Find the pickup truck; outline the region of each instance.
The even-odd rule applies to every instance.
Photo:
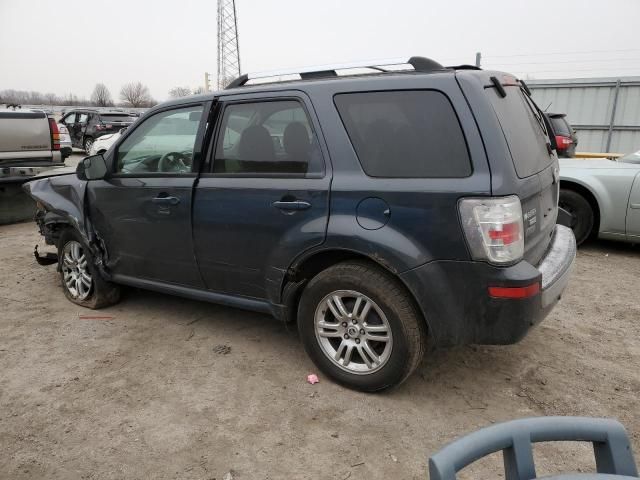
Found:
[[[0,109],[0,184],[13,183],[22,183],[36,174],[56,166],[64,165],[60,148],[60,134],[58,126],[54,119],[47,116],[45,112],[38,110],[20,109],[22,110]]]

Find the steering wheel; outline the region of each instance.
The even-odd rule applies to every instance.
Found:
[[[158,172],[185,172],[190,170],[183,161],[189,159],[185,154],[178,152],[167,152],[159,159],[157,168]]]

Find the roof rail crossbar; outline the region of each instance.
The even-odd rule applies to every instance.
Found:
[[[444,67],[439,63],[425,57],[414,56],[408,59],[402,58],[358,62],[343,64],[318,66],[278,71],[253,73],[240,75],[227,86],[226,89],[236,88],[244,85],[251,80],[275,78],[274,82],[280,81],[276,78],[281,77],[297,75],[302,79],[308,79],[334,77],[338,76],[337,70],[364,69],[369,69],[384,72],[390,71],[386,67],[394,66],[409,65],[416,71],[421,72],[444,70]]]

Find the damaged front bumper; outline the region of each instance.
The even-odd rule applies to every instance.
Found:
[[[38,250],[37,244],[34,249],[34,256],[38,264],[42,266],[46,266],[54,264],[58,262],[58,254],[51,252],[47,252],[41,255]]]

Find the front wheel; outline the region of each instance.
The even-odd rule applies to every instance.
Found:
[[[120,297],[120,290],[118,286],[103,279],[94,263],[92,254],[90,249],[77,231],[68,227],[62,234],[58,243],[58,255],[59,269],[64,293],[68,300],[82,306],[93,309],[99,309],[117,303]]]
[[[362,262],[345,262],[329,268],[312,279],[302,294],[298,316],[299,331],[306,350],[319,369],[339,383],[357,390],[372,392],[382,390],[402,383],[418,366],[423,356],[426,342],[426,330],[424,322],[404,287],[398,280],[375,266]]]
[[[564,189],[560,189],[559,206],[568,212],[571,217],[571,222],[570,226],[575,236],[577,245],[581,244],[589,238],[592,233],[594,226],[594,212],[588,200],[582,195],[572,190]]]

